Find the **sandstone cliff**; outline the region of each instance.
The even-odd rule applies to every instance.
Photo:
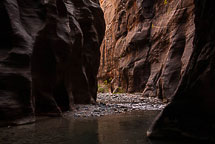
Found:
[[[100,52],[99,48],[103,38],[105,29],[105,25],[102,10],[99,5],[98,1],[82,0],[31,0],[4,0],[0,2],[0,16],[1,20],[0,27],[0,112],[0,120],[7,120],[11,121],[36,114],[55,115],[70,109],[73,103],[90,103],[96,99],[97,91],[97,80],[96,76],[98,71],[99,66]]]
[[[98,77],[102,81],[106,79],[113,79],[115,87],[121,87],[128,92],[143,92],[143,96],[158,96],[166,99],[170,98],[175,91],[190,59],[193,49],[193,40],[195,27],[194,22],[194,17],[193,13],[194,9],[194,0],[181,1],[165,0],[160,1],[154,0],[109,0],[107,1],[101,1],[101,5],[104,11],[107,28],[105,37],[101,49],[101,53],[102,55],[100,64],[101,64]]]
[[[212,0],[194,0],[195,10],[193,14],[195,17],[194,24],[195,22],[195,28],[193,44],[193,51],[190,59],[186,69],[182,76],[177,89],[170,104],[168,105],[158,117],[148,133],[150,137],[161,137],[172,138],[184,136],[204,141],[204,143],[215,143],[215,118],[213,117],[215,110],[215,44],[215,11],[214,7],[215,2]]]
[[[214,143],[214,136],[215,125],[213,115],[215,111],[215,58],[215,39],[214,41],[215,30],[214,26],[215,20],[215,10],[212,6],[215,4],[213,0],[180,0],[176,1],[172,0],[100,0],[104,12],[107,26],[106,33],[103,43],[100,49],[102,54],[100,71],[98,76],[101,81],[112,78],[115,87],[121,87],[128,92],[143,92],[143,96],[156,96],[160,98],[169,100],[171,102],[158,117],[147,134],[151,137],[163,137],[172,138],[184,136],[204,140]]]

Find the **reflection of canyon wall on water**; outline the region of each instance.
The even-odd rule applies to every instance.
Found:
[[[107,26],[106,29],[106,34],[101,47],[101,55],[100,68],[98,77],[101,82],[105,80],[112,79],[114,87],[121,87],[128,92],[143,92],[143,96],[154,96],[172,101],[164,110],[158,118],[152,128],[148,133],[152,137],[158,137],[167,136],[170,138],[184,136],[206,139],[215,137],[214,132],[215,127],[213,115],[215,111],[215,54],[214,41],[215,30],[214,26],[215,22],[215,16],[214,2],[211,0],[179,0],[177,1],[171,0],[100,0],[105,16]]]
[[[156,111],[146,111],[138,112],[139,111],[125,114],[114,115],[112,116],[107,116],[99,118],[98,119],[98,136],[99,144],[110,144],[114,143],[119,144],[131,144],[136,143],[149,144],[146,134],[147,128],[150,126],[151,122],[155,116],[160,112]]]
[[[0,16],[1,20],[0,27],[0,112],[0,120],[7,121],[12,121],[18,119],[36,114],[55,115],[59,115],[63,111],[69,110],[73,103],[89,103],[95,101],[97,93],[97,80],[96,76],[98,71],[99,66],[100,52],[99,48],[104,35],[105,26],[102,9],[100,7],[98,1],[84,0],[69,0],[65,1],[61,0],[43,0],[39,1],[31,0],[5,0],[0,2]]]

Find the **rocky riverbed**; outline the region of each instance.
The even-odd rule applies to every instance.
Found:
[[[130,94],[124,93],[119,94],[105,93],[98,93],[97,99],[97,103],[96,104],[84,105],[74,105],[74,111],[65,113],[66,116],[81,117],[96,117],[113,114],[120,113],[130,112],[132,111],[151,110],[161,110],[167,105],[160,100],[156,98],[150,98],[152,97],[146,98],[142,97],[141,93]]]

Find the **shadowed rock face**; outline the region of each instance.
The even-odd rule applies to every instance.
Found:
[[[215,143],[215,132],[214,134],[215,126],[215,118],[213,117],[215,110],[215,44],[215,28],[214,26],[215,22],[214,13],[215,15],[215,10],[213,6],[215,3],[213,0],[195,0],[195,25],[196,29],[193,44],[193,52],[190,60],[188,64],[187,68],[182,77],[179,83],[179,86],[174,95],[172,101],[163,111],[153,125],[149,131],[149,137],[175,137],[186,136],[203,140],[209,143]]]
[[[168,2],[155,0],[111,0],[109,1],[105,0],[101,1],[101,5],[104,10],[107,27],[105,38],[101,47],[101,51],[102,55],[101,60],[101,66],[99,72],[99,79],[103,80],[111,78],[113,79],[114,87],[121,87],[128,92],[143,92],[143,96],[158,96],[162,98],[169,99],[175,91],[178,86],[181,77],[186,69],[193,50],[193,39],[195,27],[194,22],[194,17],[193,13],[194,9],[194,0],[180,1],[166,0]]]
[[[69,110],[73,103],[82,103],[84,104],[92,102],[96,99],[97,89],[97,80],[96,76],[98,71],[99,65],[100,53],[99,48],[103,38],[105,29],[105,25],[102,11],[99,5],[98,1],[82,0],[36,0],[4,0],[0,2],[0,16],[1,20],[0,27],[0,116],[0,120],[13,120],[36,114],[43,114],[47,115],[52,114],[58,115],[63,111]]]

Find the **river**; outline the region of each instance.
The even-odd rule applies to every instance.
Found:
[[[0,144],[182,144],[180,143],[174,142],[150,141],[146,136],[146,132],[153,120],[160,111],[147,111],[136,111],[125,113],[109,115],[101,117],[73,118],[75,117],[53,118],[47,118],[40,120],[36,123],[28,125],[24,125],[15,127],[8,127],[0,128]]]

